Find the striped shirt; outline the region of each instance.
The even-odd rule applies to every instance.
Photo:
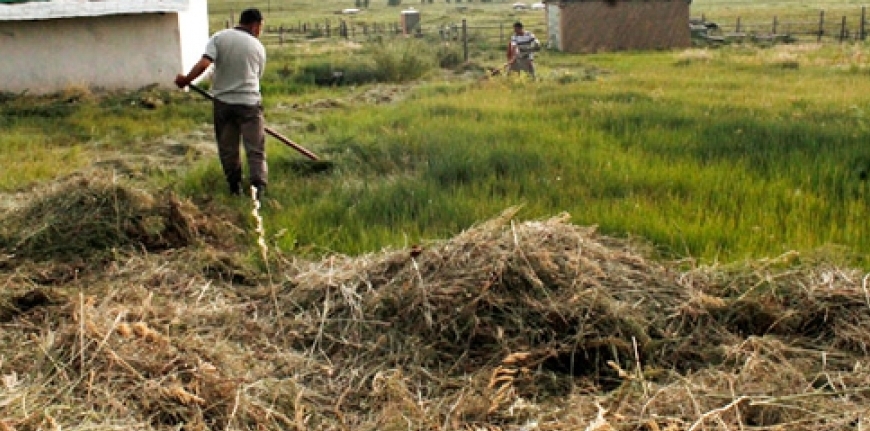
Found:
[[[525,30],[521,36],[515,33],[511,35],[511,45],[519,48],[519,52],[520,58],[534,59],[534,54],[531,48],[533,48],[535,44],[540,45],[534,34]]]

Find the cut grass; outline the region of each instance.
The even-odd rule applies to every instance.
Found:
[[[0,108],[0,164],[4,167],[0,180],[0,191],[18,190],[34,183],[64,176],[97,160],[108,151],[136,151],[136,143],[174,134],[180,130],[191,129],[194,124],[209,121],[210,115],[199,106],[186,102],[188,95],[149,90],[120,94],[90,94],[87,90],[72,89],[55,95],[34,97],[6,95]],[[156,102],[159,106],[149,105]]]

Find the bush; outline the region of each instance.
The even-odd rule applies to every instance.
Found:
[[[435,65],[431,55],[427,59],[425,55],[428,51],[423,44],[416,43],[408,44],[391,44],[378,46],[373,49],[371,55],[374,62],[376,71],[380,76],[380,81],[389,82],[404,82],[422,77]]]
[[[463,52],[459,49],[459,45],[448,45],[444,44],[437,47],[436,54],[438,63],[441,68],[452,69],[457,67],[464,63]]]
[[[330,59],[309,63],[301,67],[294,77],[295,82],[327,86],[336,85],[350,85],[377,82],[405,82],[422,77],[434,67],[436,63],[435,54],[422,43],[415,41],[402,41],[398,42],[376,45],[361,53],[348,58]]]

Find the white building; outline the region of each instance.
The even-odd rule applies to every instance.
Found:
[[[0,3],[0,92],[54,93],[72,86],[108,89],[135,89],[155,83],[165,87],[171,85],[176,74],[187,72],[201,57],[209,37],[207,0],[44,0],[19,3]]]

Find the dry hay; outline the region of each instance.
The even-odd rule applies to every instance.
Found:
[[[867,352],[870,302],[865,276],[856,270],[785,260],[685,271],[646,258],[642,248],[568,223],[566,217],[516,223],[510,212],[444,242],[357,257],[333,256],[312,263],[281,256],[271,263],[271,280],[253,288],[238,286],[231,278],[211,277],[206,268],[233,266],[233,258],[202,248],[179,249],[164,255],[133,254],[49,291],[43,303],[0,320],[0,420],[6,429],[325,430],[680,430],[745,429],[842,430],[866,427],[870,374]],[[26,273],[6,273],[7,301],[21,303],[32,290]]]
[[[33,192],[27,204],[12,210],[4,215],[3,226],[0,230],[0,248],[19,259],[43,261],[85,260],[114,249],[133,247],[153,251],[182,247],[193,243],[205,233],[199,231],[205,227],[196,208],[168,192],[157,195],[136,188],[109,173],[101,171],[84,173]]]

